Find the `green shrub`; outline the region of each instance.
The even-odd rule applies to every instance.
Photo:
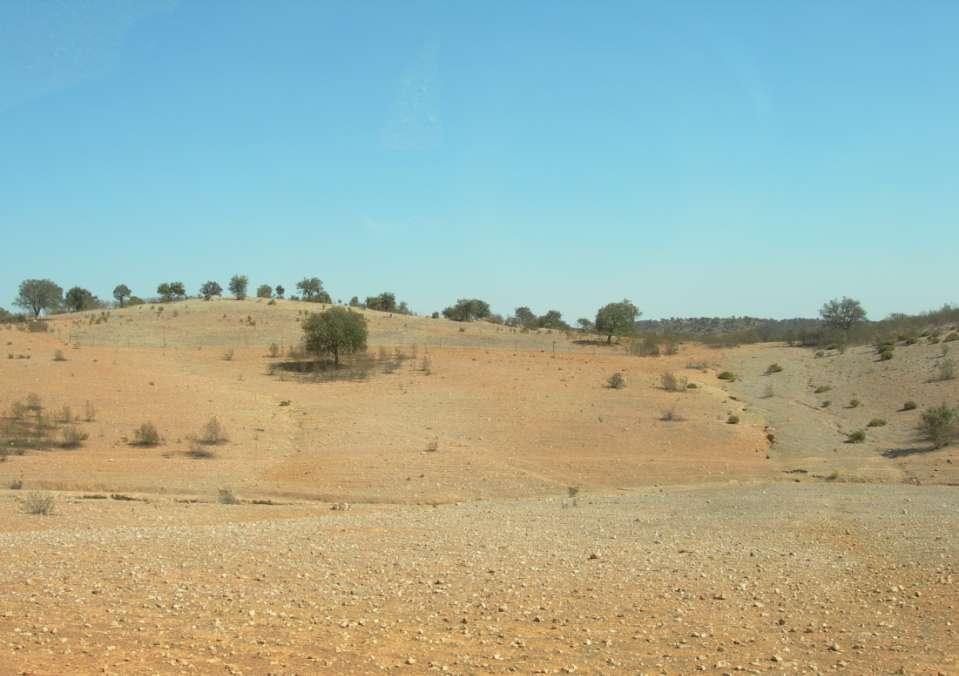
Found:
[[[678,375],[672,372],[667,372],[662,374],[661,379],[662,386],[666,391],[675,392],[685,392],[688,385],[688,380],[686,377]]]
[[[828,392],[832,389],[832,387],[828,385],[821,385],[817,387],[816,387],[814,391],[815,394],[820,394]]]
[[[161,438],[155,425],[150,422],[143,422],[134,432],[132,445],[144,447],[152,447],[160,444]]]
[[[901,411],[909,411],[917,409],[917,403],[911,400],[907,400],[903,405]]]
[[[941,382],[955,379],[956,375],[955,363],[953,359],[949,358],[943,358],[938,364],[936,368],[936,373],[933,379],[934,382]]]
[[[828,408],[831,404],[831,400],[823,400],[825,401],[821,402],[821,407],[824,408]]]
[[[770,375],[781,372],[783,371],[783,367],[777,363],[771,363],[767,368],[765,372],[766,375]]]
[[[932,443],[935,448],[941,448],[948,445],[959,436],[959,410],[944,404],[927,409],[922,413],[917,427],[920,437]]]
[[[672,408],[670,409],[664,410],[659,419],[665,422],[678,422],[686,420]]]
[[[879,418],[873,418],[868,422],[867,427],[873,428],[876,427],[881,427],[886,425],[887,421],[883,419]]]
[[[731,382],[736,380],[735,374],[729,371],[724,371],[716,375],[718,379]]]
[[[616,372],[607,380],[607,384],[609,388],[616,389],[621,389],[626,387],[626,381],[624,376],[620,372]]]
[[[857,430],[847,434],[847,443],[862,443],[866,440],[865,430]]]
[[[853,409],[858,408],[861,404],[860,400],[854,398],[850,400],[848,404],[848,408]]]
[[[726,421],[727,424],[737,424],[740,422],[740,418],[736,415],[729,415]]]
[[[216,417],[212,417],[205,425],[198,438],[196,440],[203,444],[214,445],[227,441],[225,430],[222,425]]]
[[[880,361],[885,361],[892,360],[894,355],[893,349],[892,347],[888,347],[883,349],[879,353],[879,357]]]

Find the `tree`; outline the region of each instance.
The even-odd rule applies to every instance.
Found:
[[[65,296],[64,303],[69,309],[75,312],[91,309],[97,305],[97,299],[89,290],[75,286],[68,290]]]
[[[611,343],[613,336],[625,336],[633,332],[635,321],[641,314],[637,307],[631,303],[627,298],[620,302],[609,303],[601,308],[596,314],[595,327],[598,332],[607,336],[607,343]]]
[[[595,326],[593,322],[587,318],[580,318],[576,321],[581,330],[585,332],[591,332],[595,330]]]
[[[848,297],[844,297],[840,299],[833,299],[824,304],[820,310],[820,315],[823,321],[831,328],[837,329],[847,333],[856,323],[866,318],[866,312],[862,307],[859,301]]]
[[[207,281],[200,287],[200,294],[204,300],[209,301],[214,296],[221,296],[222,292],[222,288],[216,281]]]
[[[113,296],[118,303],[121,308],[124,307],[124,302],[125,298],[130,297],[132,294],[131,290],[124,284],[119,284],[114,288],[113,292]]]
[[[560,329],[560,330],[569,328],[567,324],[562,320],[562,316],[560,312],[556,310],[549,310],[546,314],[538,318],[537,323],[538,327],[553,329]]]
[[[324,293],[322,282],[318,277],[303,278],[296,286],[301,291],[301,295],[304,301],[313,302],[321,302],[316,298],[322,293]]]
[[[32,311],[36,318],[43,311],[51,312],[59,307],[63,299],[63,292],[61,287],[48,279],[28,279],[21,282],[18,291],[18,295],[14,302],[16,306]]]
[[[170,290],[173,295],[176,299],[183,299],[186,295],[185,285],[181,282],[177,281],[169,283]]]
[[[483,318],[489,316],[490,312],[489,304],[479,299],[458,299],[456,305],[443,309],[443,315],[450,320],[465,322]]]
[[[407,302],[403,301],[397,306],[396,311],[397,313],[403,315],[411,315],[412,311],[408,306]]]
[[[305,346],[307,351],[313,354],[333,357],[335,366],[339,364],[340,353],[352,353],[366,348],[367,334],[367,325],[366,318],[360,314],[341,307],[333,307],[323,312],[310,314],[302,323],[305,336]]]
[[[277,285],[275,288],[275,295],[279,298],[283,299],[285,292],[285,288],[281,285]]]
[[[353,296],[350,300],[349,303],[350,307],[362,307],[362,305],[359,300],[357,296]]]
[[[256,294],[258,298],[272,298],[273,290],[271,286],[266,284],[261,284],[257,289]]]
[[[242,300],[246,298],[248,285],[248,277],[244,275],[234,275],[229,282],[229,290],[237,300]]]
[[[536,316],[528,306],[520,306],[515,309],[514,315],[518,326],[525,328],[530,328],[536,325]]]
[[[367,297],[365,305],[367,309],[388,312],[392,312],[396,311],[397,307],[396,299],[394,294],[390,292],[384,292],[376,296]]]
[[[161,283],[157,288],[157,294],[159,295],[161,302],[170,302],[173,298],[173,293],[171,287],[169,283]]]
[[[944,447],[948,445],[959,436],[959,409],[951,408],[945,404],[928,409],[922,413],[918,428],[919,433],[922,438],[931,442],[936,449]]]

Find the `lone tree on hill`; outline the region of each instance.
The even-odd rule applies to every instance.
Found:
[[[367,297],[365,304],[367,309],[388,312],[393,312],[397,311],[397,302],[394,294],[390,292],[384,292],[376,296]]]
[[[865,320],[867,314],[859,301],[848,297],[840,299],[833,299],[824,304],[820,310],[820,315],[825,324],[831,328],[840,330],[846,333],[858,322]]]
[[[628,335],[633,332],[635,322],[641,314],[637,307],[631,303],[627,298],[620,302],[608,303],[597,312],[595,323],[596,331],[607,336],[607,344],[611,343],[613,335],[619,337]]]
[[[246,298],[248,285],[248,277],[244,275],[234,275],[229,282],[229,290],[237,300],[242,300]]]
[[[258,298],[272,298],[273,290],[271,286],[266,284],[261,284],[257,289],[256,294]]]
[[[63,298],[63,289],[49,279],[28,279],[21,282],[18,291],[18,295],[14,302],[16,306],[32,311],[36,319],[42,311],[50,312],[59,308]]]
[[[296,286],[300,290],[303,301],[331,304],[332,302],[331,296],[324,290],[322,282],[318,277],[303,278]]]
[[[180,299],[186,296],[186,291],[183,282],[175,282],[161,283],[157,288],[157,294],[159,295],[161,302],[169,302],[175,299]]]
[[[284,296],[285,292],[285,288],[281,285],[277,285],[275,288],[275,294],[278,298],[282,299]]]
[[[334,307],[319,313],[311,313],[302,323],[307,352],[322,356],[333,356],[334,365],[339,365],[339,358],[341,353],[349,354],[366,348],[367,334],[367,325],[366,318],[360,314],[341,307]]]
[[[121,308],[124,307],[124,302],[126,298],[131,296],[132,292],[125,284],[118,284],[113,291],[113,296]]]
[[[93,308],[97,305],[97,299],[89,290],[75,286],[68,290],[65,296],[64,303],[70,310],[77,312]]]
[[[221,296],[222,292],[222,288],[216,281],[207,281],[200,287],[200,294],[204,300],[209,301],[214,296]]]
[[[455,305],[448,307],[443,310],[443,315],[448,319],[456,321],[466,322],[484,318],[490,315],[490,307],[488,303],[479,299],[459,299]]]

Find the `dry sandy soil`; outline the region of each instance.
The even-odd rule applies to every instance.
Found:
[[[898,411],[907,398],[924,406],[959,401],[959,381],[928,383],[942,346],[899,347],[892,362],[877,362],[867,348],[816,358],[810,351],[766,345],[719,351],[686,344],[677,356],[632,358],[619,347],[578,343],[560,332],[521,333],[500,327],[369,313],[371,351],[417,353],[394,370],[375,368],[366,379],[325,382],[270,370],[269,345],[295,346],[305,303],[191,302],[114,311],[98,324],[90,313],[55,319],[49,335],[0,329],[8,359],[0,359],[0,409],[35,392],[54,418],[68,405],[88,439],[78,448],[31,450],[0,463],[0,673],[368,673],[381,671],[650,673],[737,672],[957,673],[959,669],[956,627],[959,571],[959,455],[955,447],[931,451],[912,437],[918,411]],[[212,415],[223,422],[228,438],[209,460],[189,457],[190,439]],[[156,424],[164,443],[152,448],[130,446],[134,428],[147,420]],[[24,496],[39,490],[56,496],[53,515],[25,514]],[[659,377],[669,370],[698,385],[681,394],[662,390]],[[844,444],[845,434],[878,416],[888,424],[868,429],[865,444]],[[605,381],[613,372],[624,372],[628,387],[610,390]],[[242,504],[217,503],[222,488],[230,488]],[[740,375],[732,384],[715,378],[723,368]],[[92,421],[82,420],[87,401],[96,412]],[[773,361],[784,371],[763,375]]]

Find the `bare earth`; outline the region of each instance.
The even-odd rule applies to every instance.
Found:
[[[418,354],[391,374],[378,370],[362,381],[312,382],[269,374],[268,344],[295,345],[302,302],[189,302],[116,311],[98,325],[86,314],[56,319],[50,335],[0,329],[8,359],[0,359],[0,403],[3,409],[34,391],[52,416],[68,405],[76,416],[91,402],[96,419],[76,424],[90,436],[80,449],[33,450],[0,464],[0,673],[368,673],[381,671],[650,673],[733,672],[959,673],[959,501],[956,447],[931,451],[911,436],[919,411],[897,411],[907,398],[924,406],[959,400],[958,382],[927,383],[941,346],[898,347],[894,361],[878,363],[866,348],[816,359],[809,351],[766,345],[719,352],[687,344],[676,356],[640,359],[614,346],[578,344],[560,332],[523,334],[499,327],[369,313],[372,347]],[[210,460],[188,457],[189,440],[212,415],[221,419],[229,438]],[[23,496],[38,489],[57,496],[53,515],[31,516],[22,509]],[[133,429],[144,421],[154,421],[165,441],[154,449],[130,446]],[[663,391],[659,376],[668,369],[698,385],[684,394]],[[844,434],[878,416],[888,424],[867,430],[866,444],[846,444]],[[221,488],[231,488],[243,504],[217,504]],[[615,370],[626,374],[625,390],[604,386]],[[741,377],[729,385],[715,376],[727,367]],[[784,366],[782,373],[762,375],[771,361]],[[428,352],[433,371],[419,369]],[[671,409],[682,421],[660,420]]]

